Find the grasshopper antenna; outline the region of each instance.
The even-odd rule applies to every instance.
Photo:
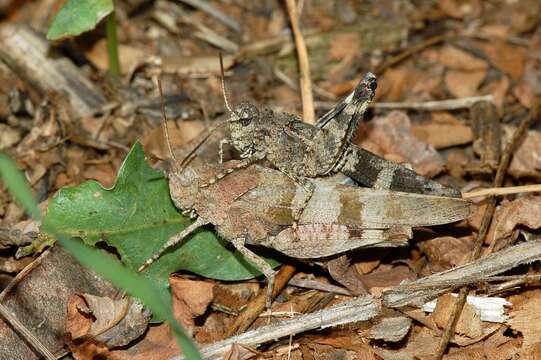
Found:
[[[170,135],[168,130],[167,119],[165,108],[165,105],[163,93],[161,82],[161,80],[159,76],[158,75],[155,79],[159,90],[161,107],[162,115],[162,122],[163,130],[165,135],[166,141],[170,156],[174,162],[178,162],[173,152],[170,139]]]
[[[223,57],[221,52],[219,52],[220,73],[221,79],[221,84],[224,101],[226,107],[228,111],[232,114],[235,114],[230,106],[227,96],[227,94],[225,82],[225,75],[223,61]]]

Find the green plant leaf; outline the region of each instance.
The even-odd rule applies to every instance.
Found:
[[[67,0],[55,17],[48,31],[47,36],[48,40],[55,40],[67,37],[80,35],[82,33],[94,29],[101,20],[108,15],[113,12],[114,8],[113,0]]]
[[[118,174],[115,185],[110,189],[105,189],[97,181],[88,181],[76,187],[61,189],[49,204],[44,224],[65,236],[82,238],[86,244],[95,245],[100,240],[117,249],[123,262],[130,268],[135,270],[154,253],[173,235],[179,232],[191,223],[189,219],[181,215],[171,201],[167,182],[162,173],[149,167],[145,161],[141,145],[136,143],[126,158]],[[144,274],[155,280],[162,289],[166,289],[168,285],[167,280],[170,273],[181,270],[185,270],[207,277],[222,280],[242,280],[256,277],[261,273],[246,261],[229,243],[218,237],[210,230],[201,229],[186,239],[182,245],[167,253],[145,270]],[[278,265],[274,260],[271,265]]]
[[[197,360],[201,358],[196,346],[173,316],[171,309],[170,297],[166,296],[159,291],[154,283],[122,265],[112,256],[101,251],[84,245],[68,237],[58,234],[52,226],[43,224],[43,230],[56,237],[59,243],[71,253],[80,263],[96,272],[116,285],[124,289],[134,296],[139,298],[159,317],[168,321],[173,329],[177,343],[183,351],[186,358]],[[21,172],[17,169],[16,164],[6,155],[0,152],[0,177],[10,191],[24,208],[30,214],[37,220],[41,219],[41,214],[31,192],[30,186]]]

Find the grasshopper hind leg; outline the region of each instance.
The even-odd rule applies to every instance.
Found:
[[[232,242],[233,246],[245,257],[253,263],[264,275],[268,281],[266,299],[266,308],[269,313],[271,311],[272,299],[272,295],[274,286],[275,278],[275,272],[269,264],[262,258],[247,248],[245,246],[246,240],[246,236],[235,238]]]

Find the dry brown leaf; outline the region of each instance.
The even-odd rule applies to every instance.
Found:
[[[456,326],[455,332],[460,335],[464,335],[472,339],[477,338],[483,335],[483,331],[480,317],[472,306],[466,303],[462,311]],[[432,315],[432,317],[439,328],[444,329],[452,312],[457,298],[451,294],[446,294],[439,297],[437,301],[436,307]]]
[[[110,348],[127,345],[145,332],[150,317],[150,313],[144,309],[140,302],[133,299],[126,298],[115,300],[108,297],[102,297],[89,294],[84,294],[80,295],[74,295],[70,300],[66,325],[67,330],[71,335],[71,339],[76,340],[82,338],[85,340],[90,339],[94,342],[99,342]],[[69,346],[73,350],[80,347],[87,347],[84,343],[74,342]],[[87,327],[89,317],[91,321],[90,327]]]
[[[131,346],[121,350],[114,350],[109,352],[107,359],[114,360],[146,360],[150,359],[155,360],[168,360],[175,356],[179,355],[180,352],[176,343],[175,337],[172,331],[168,325],[164,323],[158,326],[153,326],[149,327],[148,331],[144,334],[144,338],[138,341]]]
[[[541,290],[537,289],[522,294],[511,297],[510,300],[513,304],[513,308],[510,311],[510,319],[508,322],[512,329],[521,332],[524,338],[521,350],[521,355],[527,355],[530,353],[536,353],[535,350],[539,350],[538,346],[541,342]]]
[[[261,353],[254,349],[245,346],[241,344],[233,344],[228,352],[224,355],[223,360],[248,360],[257,358]]]
[[[470,1],[472,0],[439,0],[438,3],[440,10],[450,17],[458,19],[461,19],[465,17],[480,17],[482,10],[482,2],[478,0]]]
[[[374,101],[398,101],[402,99],[404,93],[408,86],[409,80],[408,82],[410,71],[404,67],[399,67],[397,68],[393,68],[387,69],[378,81],[378,89],[375,95]]]
[[[481,93],[484,94],[490,94],[494,96],[494,100],[497,107],[501,110],[504,104],[506,96],[509,90],[511,82],[508,77],[504,75],[498,80],[491,82],[482,88]]]
[[[147,58],[147,55],[144,50],[123,44],[119,44],[118,49],[121,72],[126,73],[131,70],[137,65]],[[91,62],[99,69],[106,72],[109,68],[109,62],[106,39],[102,38],[96,42],[96,43],[90,50],[86,52],[86,55]]]
[[[449,68],[454,70],[469,71],[483,70],[488,68],[488,63],[481,59],[463,50],[457,48],[453,46],[445,46],[440,50],[438,58],[439,62]]]
[[[534,92],[530,84],[525,81],[520,81],[513,89],[513,95],[517,98],[521,105],[527,108],[531,108],[532,105],[535,98]]]
[[[406,266],[398,265],[400,266],[395,266],[388,270],[374,272],[360,276],[363,283],[369,289],[376,288],[380,288],[398,285],[403,281],[413,281],[417,279],[416,275]]]
[[[167,123],[172,149],[176,149],[181,147],[196,137],[205,129],[205,125],[200,121],[183,121],[179,123],[172,121],[168,121]],[[165,140],[164,128],[160,125],[150,130],[142,140],[142,143],[146,153],[149,153],[160,159],[167,159],[171,157]]]
[[[330,43],[330,48],[328,54],[328,60],[333,61],[342,60],[343,58],[358,54],[359,52],[359,34],[356,32],[348,32],[346,33],[339,33],[335,35],[332,39]]]
[[[92,165],[87,165],[84,169],[82,176],[86,179],[90,179],[98,181],[103,187],[110,188],[115,183],[116,177],[116,171],[114,166],[110,163],[104,163],[100,164]]]
[[[432,146],[425,144],[414,136],[411,131],[411,125],[409,117],[403,112],[398,111],[394,111],[383,117],[378,117],[368,124],[360,124],[357,138],[361,139],[360,145],[365,148],[389,159],[398,160],[409,163],[413,166],[414,170],[423,175],[430,177],[435,175],[442,171],[444,163],[441,157]]]
[[[512,79],[517,80],[521,78],[524,72],[527,56],[526,48],[510,45],[507,41],[497,39],[488,43],[480,43],[479,45],[488,57],[490,61],[495,67],[508,74]]]
[[[381,260],[377,259],[375,260],[366,260],[356,261],[354,265],[356,268],[359,274],[366,274],[371,272],[379,266]]]
[[[366,294],[366,289],[364,285],[360,279],[355,267],[351,265],[350,261],[347,255],[343,255],[339,257],[328,261],[327,266],[329,273],[333,279],[347,288],[351,293],[355,295]]]
[[[192,334],[195,325],[193,319],[198,316],[203,314],[206,310],[213,298],[213,292],[214,284],[208,282],[191,280],[176,276],[171,276],[169,280],[173,299],[173,314],[178,321]]]
[[[537,229],[541,227],[541,196],[524,196],[512,201],[502,202],[495,213],[488,233],[486,238],[486,242],[494,246],[494,251],[498,250],[514,241],[519,234],[514,230],[521,225],[531,229]]]
[[[531,177],[539,180],[541,177],[541,156],[538,155],[541,154],[541,131],[529,130],[518,147],[513,156],[509,169],[509,173],[516,178],[523,177]],[[510,126],[503,126],[504,140],[505,138],[504,144],[508,142],[515,130],[515,128]]]
[[[20,131],[9,126],[5,124],[0,123],[0,151],[8,148],[18,143],[21,139],[21,135]]]
[[[477,90],[485,78],[487,73],[486,69],[482,69],[475,71],[463,71],[453,70],[447,71],[444,78],[446,86],[450,92],[453,96],[459,98],[473,96],[479,92]]]
[[[464,264],[468,262],[473,245],[473,241],[472,237],[458,238],[447,236],[439,237],[420,243],[419,246],[430,261],[430,270],[433,272],[439,272]]]
[[[423,328],[415,327],[420,330],[416,331],[411,331],[406,343],[405,347],[399,350],[389,350],[385,348],[375,347],[375,353],[384,359],[433,359],[435,353],[438,346],[439,340],[430,330],[424,327]]]
[[[428,123],[426,124],[412,125],[412,134],[420,140],[431,145],[436,149],[441,149],[458,145],[461,145],[469,143],[473,140],[473,135],[471,127],[460,124],[455,125]]]

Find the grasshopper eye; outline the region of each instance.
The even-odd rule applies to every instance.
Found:
[[[240,119],[240,122],[243,126],[247,126],[251,123],[252,119],[251,117],[245,117]]]

